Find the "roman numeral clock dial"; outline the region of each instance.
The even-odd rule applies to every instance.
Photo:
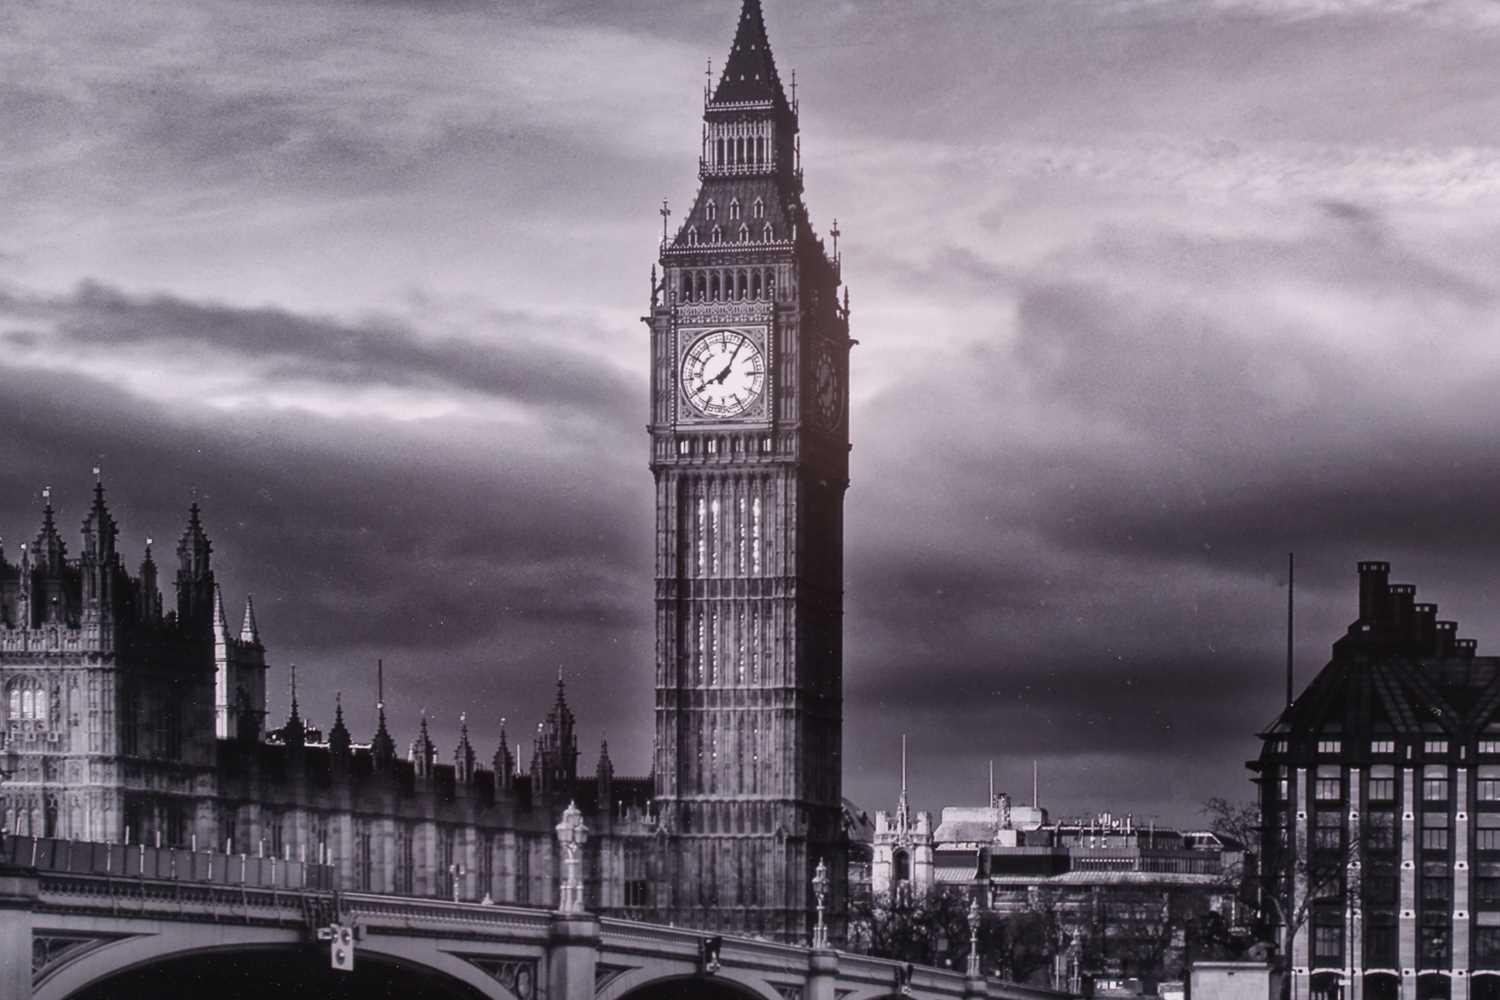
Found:
[[[703,417],[732,418],[745,413],[763,394],[766,377],[764,355],[753,338],[740,330],[716,330],[697,339],[684,354],[681,370],[682,393],[692,410]]]

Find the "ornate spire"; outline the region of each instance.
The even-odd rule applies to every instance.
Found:
[[[469,738],[466,712],[460,715],[460,738],[454,754],[455,768],[455,780],[460,783],[467,783],[472,781],[475,772],[476,756]]]
[[[430,777],[436,755],[436,749],[430,738],[427,717],[423,708],[418,733],[411,743],[409,751],[409,759],[415,766],[416,772],[419,777]]]
[[[213,633],[216,640],[228,639],[227,623],[221,590],[216,584],[213,589],[212,620]],[[293,666],[292,682],[293,702],[295,706],[295,674]]]
[[[287,722],[283,730],[286,746],[299,748],[305,745],[306,729],[300,715],[297,695],[296,678],[296,668],[294,662],[289,665],[290,677],[290,714]]]
[[[33,565],[44,573],[51,574],[61,571],[66,548],[56,529],[55,511],[51,499],[51,486],[42,488],[43,503],[42,524],[32,547]]]
[[[371,743],[372,756],[377,769],[388,766],[395,760],[396,752],[394,741],[387,728],[384,706],[383,691],[383,660],[377,660],[377,714],[378,718],[377,729]]]
[[[766,31],[760,0],[744,0],[733,44],[712,98],[713,104],[773,101],[784,107],[789,107],[776,67]]]
[[[901,744],[901,785],[896,817],[896,825],[898,830],[907,830],[910,825],[910,811],[907,784],[907,735],[903,733]]]
[[[240,634],[240,641],[255,644],[261,643],[254,608],[252,596],[247,595]]]
[[[105,498],[105,489],[101,479],[96,479],[93,502],[82,529],[86,543],[86,556],[90,556],[102,563],[110,560],[113,555],[117,529],[115,522],[109,512]],[[97,466],[94,470],[97,476],[99,471]]]
[[[506,718],[502,717],[500,721],[499,746],[493,758],[493,766],[497,794],[507,792],[513,787],[516,764],[509,745]]]
[[[177,579],[177,602],[179,622],[184,625],[200,627],[209,620],[213,598],[213,577],[211,569],[211,545],[203,528],[198,504],[195,500],[190,507],[187,525],[179,541],[177,552],[179,564]]]
[[[329,735],[329,747],[335,758],[347,758],[351,749],[351,737],[344,720],[342,711],[341,692],[337,692],[335,719]]]
[[[614,771],[608,748],[607,737],[602,737],[599,757],[596,769],[596,779],[598,791],[599,803],[598,807],[601,814],[607,814],[610,807],[610,792]]]

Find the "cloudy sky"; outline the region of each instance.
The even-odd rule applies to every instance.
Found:
[[[912,733],[912,793],[922,808],[984,798],[987,759],[1022,801],[1039,759],[1043,804],[1066,814],[1105,809],[1190,823],[1208,795],[1248,796],[1243,764],[1281,701],[1286,552],[1298,552],[1298,663],[1307,677],[1354,614],[1354,562],[1382,556],[1489,652],[1500,642],[1500,307],[1500,8],[1484,0],[764,0],[779,65],[799,75],[808,199],[820,231],[838,217],[854,310],[853,485],[847,497],[846,792],[872,810],[894,801],[900,732]],[[0,5],[0,527],[11,555],[36,528],[39,488],[49,483],[69,528],[84,517],[91,467],[101,460],[132,564],[148,535],[174,541],[193,490],[202,499],[229,603],[253,591],[274,664],[272,715],[284,716],[286,665],[298,663],[305,708],[325,723],[340,689],[358,736],[373,728],[373,663],[383,655],[397,740],[409,739],[424,708],[447,749],[462,710],[488,754],[504,715],[515,738],[536,724],[564,667],[591,767],[603,731],[621,773],[647,769],[652,698],[651,478],[647,468],[645,309],[664,196],[681,210],[694,192],[704,64],[726,54],[738,0],[48,1]]]

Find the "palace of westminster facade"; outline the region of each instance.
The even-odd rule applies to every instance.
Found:
[[[267,652],[249,603],[237,630],[228,619],[212,566],[211,545],[196,503],[178,543],[174,575],[164,580],[149,547],[135,573],[128,571],[102,484],[97,486],[73,556],[49,498],[36,539],[0,560],[0,820],[12,833],[118,843],[128,839],[326,862],[346,889],[541,904],[556,902],[555,822],[571,801],[586,815],[589,904],[599,910],[789,940],[805,940],[811,906],[810,878],[819,859],[834,872],[832,913],[842,912],[846,850],[841,789],[843,502],[848,466],[848,298],[839,299],[839,263],[814,233],[802,196],[798,112],[777,75],[758,0],[744,0],[731,52],[716,86],[705,94],[699,192],[675,236],[664,238],[650,303],[651,464],[656,486],[656,749],[649,778],[615,778],[606,746],[591,775],[577,773],[580,752],[562,684],[523,771],[503,730],[474,744],[466,727],[451,754],[439,754],[423,725],[402,755],[381,717],[373,737],[357,743],[338,712],[327,734],[308,731],[293,694],[291,717],[269,732],[266,719]]]

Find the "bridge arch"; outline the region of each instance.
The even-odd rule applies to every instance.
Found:
[[[311,946],[300,932],[271,928],[171,927],[170,932],[136,935],[83,952],[80,957],[49,972],[35,988],[32,1000],[107,1000],[112,997],[160,994],[162,982],[219,1000],[257,1000],[272,990],[283,1000],[332,997],[404,997],[418,993],[439,1000],[519,1000],[479,967],[430,947],[421,954],[399,942],[359,943],[354,973],[337,973],[329,968],[326,949]]]
[[[770,983],[746,973],[724,968],[711,975],[697,972],[663,973],[658,969],[644,968],[621,976],[596,995],[595,1000],[786,1000]]]

